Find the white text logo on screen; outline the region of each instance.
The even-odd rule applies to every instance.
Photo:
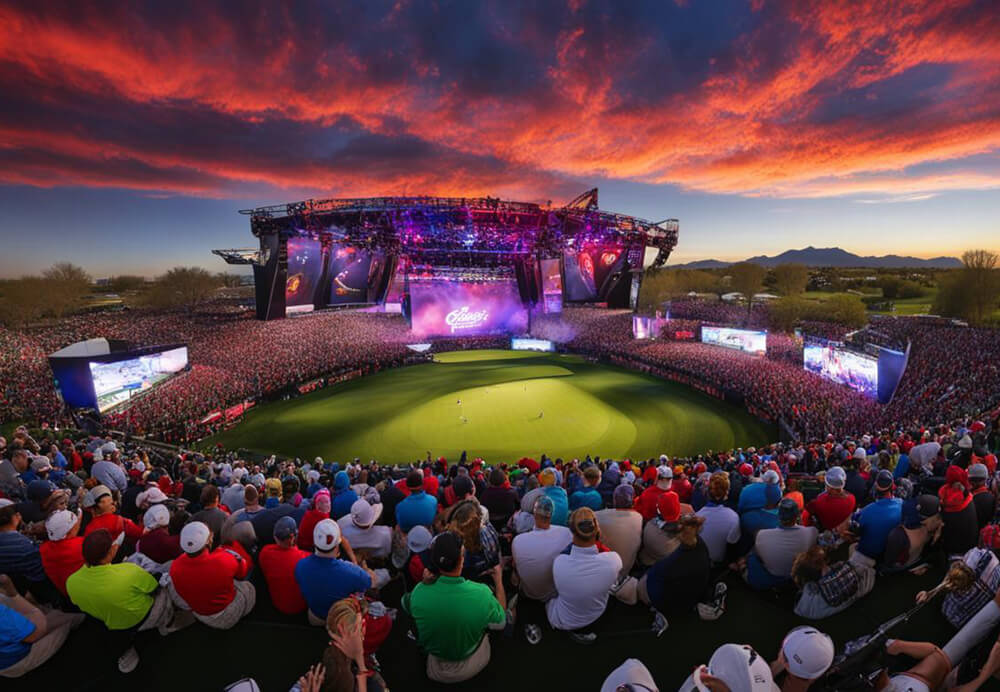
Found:
[[[450,327],[452,333],[458,330],[474,328],[484,324],[488,318],[489,314],[487,310],[471,311],[468,306],[464,306],[447,314],[446,319],[446,324]]]

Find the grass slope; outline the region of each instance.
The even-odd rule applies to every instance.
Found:
[[[288,401],[270,404],[250,412],[243,423],[210,439],[209,443],[308,458],[318,455],[328,459],[374,458],[393,463],[419,458],[427,451],[454,459],[464,450],[492,461],[512,460],[523,455],[582,456],[588,453],[614,457],[646,457],[662,453],[687,454],[739,445],[760,444],[774,439],[775,431],[740,409],[681,385],[611,366],[592,364],[577,356],[504,351],[469,351],[439,354],[435,362],[378,373]]]

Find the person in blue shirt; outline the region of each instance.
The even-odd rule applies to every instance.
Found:
[[[772,469],[768,469],[762,476],[762,482],[745,485],[740,493],[737,509],[741,515],[750,510],[762,508],[766,506],[766,485],[778,485],[780,495],[780,477],[777,472]]]
[[[906,477],[909,472],[910,465],[909,456],[904,453],[899,455],[893,474],[895,479]]]
[[[553,525],[568,526],[569,508],[569,500],[566,490],[559,485],[557,476],[554,468],[545,468],[539,475],[539,482],[543,489],[542,493],[553,501],[554,509],[551,522]]]
[[[438,503],[436,498],[424,492],[423,485],[424,475],[418,470],[414,469],[410,471],[406,478],[406,486],[411,494],[396,506],[396,520],[402,531],[406,533],[415,526],[422,525],[430,529],[436,516]]]
[[[602,497],[597,488],[600,483],[602,474],[599,468],[595,465],[590,465],[583,471],[584,487],[572,493],[569,497],[569,509],[571,512],[581,507],[588,507],[596,512],[602,510],[604,505]]]
[[[746,510],[741,515],[741,535],[748,538],[747,548],[753,545],[757,532],[763,529],[777,528],[779,526],[778,505],[781,500],[781,490],[779,484],[758,484],[764,486],[765,506]]]
[[[852,532],[858,536],[857,550],[871,559],[881,561],[886,548],[889,533],[902,521],[902,500],[893,496],[894,484],[892,472],[882,469],[876,477],[874,487],[877,499],[856,513],[852,521]]]
[[[295,579],[308,606],[308,618],[311,625],[324,626],[327,614],[332,604],[355,593],[363,593],[373,586],[373,573],[353,563],[353,551],[349,551],[349,543],[343,541],[339,525],[331,519],[324,519],[317,523],[313,531],[315,550],[314,554],[299,560],[294,569]],[[340,559],[341,543],[350,561]]]
[[[347,471],[338,471],[334,478],[334,490],[331,503],[331,517],[336,520],[341,518],[350,514],[351,506],[359,499],[355,491],[351,489],[349,477]]]

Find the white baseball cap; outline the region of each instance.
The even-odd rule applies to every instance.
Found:
[[[707,666],[709,674],[723,681],[732,692],[778,692],[779,688],[774,683],[769,663],[749,645],[724,644],[714,652]],[[700,668],[693,673],[693,680],[697,689],[702,692],[708,692],[708,688],[701,682]]]
[[[185,525],[182,530],[180,536],[180,544],[185,553],[196,553],[203,549],[206,545],[210,535],[210,531],[207,525],[202,522],[194,521]]]
[[[808,680],[815,680],[825,673],[832,663],[835,655],[835,647],[830,637],[811,626],[801,626],[795,628],[788,633],[784,639],[781,647],[789,672],[796,677]]]
[[[765,484],[773,484],[775,485],[780,483],[780,477],[778,473],[772,469],[769,469],[763,474],[762,479]]]
[[[432,536],[429,530],[425,527],[421,525],[416,525],[407,533],[407,545],[411,552],[415,553],[419,553],[429,548],[432,540]]]
[[[350,512],[351,518],[354,524],[360,528],[366,529],[373,525],[378,519],[382,512],[383,507],[381,503],[373,505],[364,499],[359,499],[352,504]]]
[[[46,531],[50,540],[57,541],[64,539],[79,519],[79,515],[67,510],[59,510],[48,517],[45,522]]]
[[[841,489],[845,487],[846,479],[846,474],[843,468],[839,466],[834,466],[826,471],[825,478],[826,485],[833,488]]]
[[[637,659],[629,658],[620,666],[612,671],[601,686],[601,692],[615,692],[622,686],[631,684],[645,690],[656,692],[658,688],[648,668]]]
[[[10,506],[15,504],[13,501],[7,498],[0,498],[0,508]]]
[[[143,516],[143,521],[145,528],[152,530],[156,528],[168,526],[170,519],[170,513],[166,506],[161,504],[157,504],[150,507]]]
[[[338,546],[341,540],[341,533],[339,525],[333,519],[324,519],[317,523],[313,531],[313,537],[316,550],[324,552],[329,552]]]
[[[662,465],[657,468],[657,479],[673,479],[673,471],[669,465]]]
[[[153,486],[142,492],[137,495],[135,500],[137,508],[166,502],[168,498],[159,487]]]

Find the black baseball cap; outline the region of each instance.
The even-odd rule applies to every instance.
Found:
[[[433,540],[430,549],[432,562],[437,569],[443,572],[453,571],[458,565],[461,559],[463,546],[461,537],[450,530],[437,535]]]
[[[462,497],[474,493],[475,487],[471,478],[466,475],[457,475],[452,483],[453,489],[456,497]]]

